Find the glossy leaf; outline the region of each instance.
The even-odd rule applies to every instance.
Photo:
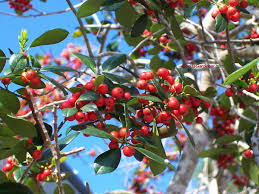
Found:
[[[113,11],[117,10],[121,8],[125,2],[125,0],[105,0],[103,4],[102,2],[101,9],[101,10],[112,11]]]
[[[259,62],[259,58],[255,59],[249,63],[242,67],[237,70],[229,75],[228,76],[225,80],[224,82],[225,86],[226,84],[230,84],[237,80],[237,79],[241,77],[246,73],[252,68],[258,64]]]
[[[19,100],[16,96],[15,94],[7,92],[6,90],[1,89],[0,92],[0,111],[3,112],[8,113],[12,113],[16,114],[20,108],[20,104]]]
[[[217,94],[217,90],[213,87],[208,87],[205,91],[203,95],[207,97],[212,98],[216,96]]]
[[[0,49],[0,74],[4,68],[4,67],[6,63],[6,57],[5,59],[6,56],[4,52]]]
[[[153,79],[154,80],[151,80],[155,87],[156,87],[158,95],[162,98],[167,98],[168,97],[168,93],[165,92],[164,89],[157,80]]]
[[[63,117],[68,117],[76,114],[78,110],[76,109],[78,108],[73,107],[75,108],[66,108],[62,109],[62,114],[65,116]]]
[[[108,133],[104,131],[94,127],[88,126],[85,130],[81,131],[82,133],[93,136],[103,138],[111,139],[115,139],[115,137]]]
[[[77,12],[77,16],[80,17],[85,17],[90,16],[98,11],[99,11],[101,4],[106,0],[88,0],[84,2],[79,8]]]
[[[20,179],[24,172],[25,171],[21,168],[18,168],[18,169],[14,171],[14,179],[17,181]]]
[[[137,15],[135,10],[130,3],[126,1],[121,8],[115,11],[115,15],[118,22],[122,25],[128,28],[129,28],[133,25],[137,18]],[[129,16],[130,14],[130,18]]]
[[[106,72],[111,70],[126,62],[126,55],[124,54],[119,55],[113,56],[109,58],[105,61],[104,62],[102,65],[103,72],[104,71]]]
[[[121,153],[120,149],[112,149],[103,153],[96,158],[94,162],[94,169],[96,174],[102,174],[109,173],[113,171],[118,167],[121,157]]]
[[[97,108],[96,104],[92,103],[88,103],[90,104],[87,104],[80,108],[83,112],[90,112],[97,111],[98,110],[98,106]]]
[[[40,36],[38,38],[34,39],[30,46],[30,47],[34,47],[42,45],[47,45],[54,44],[58,43],[62,41],[68,36],[69,32],[63,29],[58,28],[47,31]]]
[[[12,72],[16,72],[24,70],[27,65],[28,65],[27,62],[27,58],[24,54],[18,53],[16,53],[11,56],[9,61],[11,69]]]
[[[211,158],[217,158],[219,155],[224,154],[232,154],[236,151],[234,149],[228,148],[210,148],[212,149],[205,150],[199,153],[198,156],[202,158],[210,157]]]
[[[93,91],[88,91],[90,92],[86,92],[82,94],[81,94],[77,101],[79,102],[80,101],[94,101],[99,99],[100,97],[101,96],[97,93]]]
[[[41,70],[53,72],[76,72],[76,70],[72,68],[64,66],[45,66],[41,68]]]
[[[72,53],[74,56],[81,60],[81,62],[89,68],[95,73],[96,71],[96,65],[95,61],[91,58],[87,56],[77,53]]]
[[[116,83],[121,84],[128,83],[129,81],[123,77],[121,76],[115,75],[117,74],[104,73],[105,77]]]
[[[184,88],[183,92],[186,94],[188,94],[194,96],[199,94],[197,90],[194,88],[188,85],[187,84]]]
[[[244,156],[242,160],[242,164],[241,166],[243,171],[247,177],[251,180],[257,185],[259,185],[259,178],[258,174],[259,172],[259,168],[255,161],[252,159],[244,158]]]
[[[142,143],[144,143],[144,145],[151,147],[156,148],[156,144],[154,140],[148,136],[142,135],[137,135],[133,138],[136,140]]]
[[[99,75],[95,78],[94,83],[95,88],[96,88],[101,84],[103,83],[104,79],[104,75]]]
[[[159,102],[162,103],[162,100],[159,98],[155,96],[147,95],[138,95],[134,96],[131,96],[137,98],[145,99],[149,101],[155,102]]]
[[[226,135],[222,136],[216,139],[216,143],[219,144],[226,144],[230,143],[234,141],[237,141],[242,140],[242,137],[237,135]]]
[[[64,194],[75,194],[75,191],[74,190],[69,184],[63,183]],[[53,194],[59,194],[59,191],[57,186],[56,189],[55,189]]]
[[[146,28],[148,21],[148,15],[144,14],[145,15],[140,16],[136,21],[133,26],[131,30],[131,37],[137,37],[141,36],[144,31]]]
[[[226,20],[225,18],[226,16],[221,15],[223,14],[218,14],[216,18],[216,22],[215,31],[217,32],[221,32],[227,28],[228,24],[227,18]]]

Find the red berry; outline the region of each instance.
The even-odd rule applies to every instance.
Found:
[[[141,80],[147,80],[147,73],[145,72],[140,73],[140,77],[139,75],[140,79]]]
[[[5,172],[8,172],[12,170],[13,166],[11,163],[7,163],[3,166],[2,170]]]
[[[97,116],[95,112],[88,112],[87,114],[89,122],[90,121],[96,121],[98,117]]]
[[[49,169],[45,169],[43,172],[44,175],[47,176],[51,175],[51,170]]]
[[[68,98],[68,102],[70,103],[72,107],[75,106],[75,103],[78,98],[74,97],[76,96],[72,96]]]
[[[8,85],[10,83],[11,79],[12,78],[2,78],[1,81],[4,85]]]
[[[228,88],[228,90],[227,88],[225,92],[226,96],[231,97],[234,95],[234,91],[230,88]]]
[[[197,117],[196,122],[196,123],[201,124],[203,121],[202,117]]]
[[[248,89],[249,91],[254,93],[257,92],[258,86],[256,83],[251,83],[253,84],[250,84]]]
[[[34,150],[33,153],[33,155],[32,155],[34,159],[40,159],[42,156],[42,151],[40,150]]]
[[[120,136],[118,132],[116,131],[111,131],[110,134],[116,138],[119,138]]]
[[[218,15],[220,13],[218,9],[214,9],[216,10],[213,10],[211,15],[214,20]]]
[[[146,115],[150,115],[151,114],[151,110],[149,108],[145,108],[144,110],[143,108],[143,114]]]
[[[166,78],[169,74],[169,70],[165,68],[159,68],[157,71],[157,75],[165,79],[166,79]]]
[[[71,115],[73,116],[66,117],[66,120],[70,121],[74,121],[75,119],[75,115]]]
[[[33,70],[31,69],[27,71],[25,77],[29,80],[31,80],[37,77],[37,73]]]
[[[184,104],[180,104],[179,109],[178,109],[181,115],[186,115],[187,114],[189,110],[188,106]]]
[[[108,146],[109,146],[109,149],[115,149],[119,148],[119,146],[118,142],[115,141],[111,141]]]
[[[82,112],[80,111],[75,114],[75,119],[79,122],[80,122],[84,121],[85,117],[85,114]]]
[[[45,174],[41,173],[43,174],[37,174],[36,179],[39,181],[44,181],[46,177]]]
[[[170,108],[175,110],[179,108],[179,102],[175,97],[171,97],[167,100],[169,100],[168,103],[168,105]]]
[[[137,83],[137,87],[141,90],[142,90],[146,89],[147,85],[147,84],[146,80],[139,80]]]
[[[124,138],[126,135],[126,128],[121,128],[119,132],[120,137]],[[130,134],[130,131],[128,131],[128,133],[127,138]]]
[[[246,150],[244,153],[244,155],[248,158],[252,158],[253,154],[252,154],[251,150]]]
[[[13,156],[9,156],[6,160],[6,162],[12,164],[13,160]]]
[[[230,16],[234,15],[237,11],[238,10],[234,7],[229,7],[227,12],[229,16]]]
[[[108,91],[108,86],[105,84],[103,83],[99,85],[97,89],[97,92],[103,95],[107,93]]]
[[[123,92],[122,88],[118,87],[116,87],[112,89],[112,96],[117,99],[121,98],[123,96]]]
[[[94,88],[95,87],[93,82],[87,82],[85,85],[85,89],[89,90],[93,90]]]
[[[35,77],[30,80],[32,85],[36,86],[36,87],[40,85],[41,83],[41,79],[39,77]]]
[[[174,83],[174,77],[169,75],[170,76],[167,76],[166,80],[167,80],[169,84],[173,85]]]
[[[241,12],[237,11],[236,12],[234,15],[230,16],[229,16],[232,21],[234,22],[238,22],[240,19],[240,13]]]
[[[150,82],[147,86],[148,91],[151,93],[155,93],[157,90],[155,86],[151,83]]]
[[[167,42],[167,38],[165,36],[161,36],[159,39],[160,42],[162,43],[166,43]]]
[[[110,120],[112,117],[112,115],[108,113],[105,113],[105,120]]]
[[[112,97],[109,97],[105,98],[105,105],[109,107],[113,107],[115,103],[115,99]]]
[[[248,1],[247,0],[243,0],[240,2],[240,6],[244,8],[247,8],[248,6]]]
[[[131,96],[132,95],[128,92],[126,92],[124,93],[124,97],[126,100],[130,100]]]
[[[151,71],[147,71],[146,74],[146,79],[149,80],[154,79],[154,73]]]
[[[237,6],[239,2],[239,0],[229,0],[229,5],[233,7]]]
[[[170,115],[167,111],[162,111],[159,116],[160,116],[160,117],[162,121],[166,121],[170,120],[171,116]]]
[[[102,107],[105,103],[104,98],[101,96],[99,99],[94,102],[97,106],[98,107]]]
[[[32,145],[32,138],[29,138],[27,141],[28,144],[31,145]]]
[[[130,157],[134,155],[135,151],[135,149],[127,146],[126,145],[123,149],[123,152],[125,156]]]
[[[150,115],[144,115],[143,120],[144,118],[144,121],[149,123],[153,121],[153,117],[154,118],[152,114],[148,114]]]
[[[228,6],[225,4],[221,4],[219,7],[219,12],[223,14],[226,14],[228,10]]]
[[[146,126],[142,126],[140,132],[142,133],[140,134],[147,135],[149,134],[149,128]]]
[[[26,78],[27,76],[27,72],[23,72],[21,75],[21,79],[24,83],[28,83],[30,81]]]
[[[183,88],[181,83],[175,83],[173,86],[174,89],[177,94],[181,92]]]

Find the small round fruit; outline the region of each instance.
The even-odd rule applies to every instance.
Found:
[[[41,173],[43,174],[37,174],[36,179],[39,181],[44,181],[46,177],[45,174]]]
[[[32,138],[29,138],[27,141],[28,144],[31,145],[32,145]]]
[[[226,96],[231,97],[234,95],[234,91],[230,88],[228,88],[228,90],[227,88],[225,92]]]
[[[118,87],[116,87],[112,89],[112,96],[117,99],[121,98],[123,96],[123,92],[122,88]]]
[[[126,145],[123,149],[123,154],[128,157],[130,157],[134,155],[135,151],[135,149],[127,146]]]
[[[225,14],[226,14],[228,10],[228,6],[225,4],[221,4],[219,7],[219,9],[220,13]]]
[[[44,175],[47,176],[51,175],[51,170],[49,169],[45,169],[43,172]]]
[[[180,104],[179,109],[178,109],[181,115],[186,115],[187,114],[189,110],[187,105],[183,104]]]
[[[8,85],[11,81],[11,78],[2,78],[1,81],[4,85]]]
[[[8,163],[4,165],[2,169],[4,172],[8,172],[12,170],[13,166],[11,163]]]
[[[218,15],[220,13],[218,9],[214,9],[216,10],[213,10],[211,15],[214,20]]]
[[[146,89],[147,85],[147,81],[145,80],[139,80],[137,83],[137,87],[141,90],[142,90]]]
[[[142,126],[140,132],[142,133],[140,134],[147,135],[149,134],[149,128],[146,126]]]
[[[119,132],[120,137],[124,138],[126,135],[126,128],[121,128]],[[130,131],[128,131],[128,133],[127,137],[129,137],[130,133]]]
[[[109,149],[115,149],[119,148],[119,146],[118,142],[112,141],[111,141],[108,146],[109,146]]]
[[[35,87],[40,86],[41,82],[41,79],[38,77],[34,77],[36,78],[33,78],[30,80],[32,85],[37,86]]]
[[[229,13],[227,14],[231,16],[234,15],[237,11],[238,10],[234,7],[229,7],[227,13]]]
[[[80,122],[84,121],[85,117],[85,114],[82,112],[80,111],[75,114],[75,119],[79,122]]]
[[[147,86],[148,91],[151,93],[155,93],[157,90],[155,86],[151,83],[150,82]]]
[[[175,83],[173,86],[177,94],[181,92],[183,88],[181,83]]]
[[[202,117],[197,117],[196,122],[196,123],[201,124],[203,121]]]
[[[175,110],[179,108],[179,101],[175,98],[174,100],[170,100],[168,101],[168,105],[171,109]]]
[[[167,38],[165,36],[161,36],[159,39],[160,42],[162,43],[166,43],[167,42]]]
[[[159,68],[157,71],[157,75],[165,79],[166,79],[167,76],[169,76],[169,70],[165,68]]]
[[[105,95],[108,91],[108,86],[105,84],[103,83],[99,85],[97,89],[97,92],[103,95]]]
[[[27,71],[25,76],[27,76],[25,77],[29,80],[31,80],[37,77],[37,73],[33,70],[31,69]]]
[[[229,0],[229,5],[233,7],[237,6],[239,4],[239,0]]]
[[[251,85],[250,83],[248,90],[253,93],[257,92],[258,86],[256,83],[252,83]]]
[[[85,87],[85,89],[89,90],[93,90],[94,88],[95,87],[93,82],[87,82],[84,87]]]
[[[246,150],[244,153],[244,155],[248,158],[252,158],[253,154],[252,154],[251,150]]]
[[[42,151],[40,150],[34,150],[32,155],[34,159],[40,159],[42,156]]]
[[[116,131],[111,131],[110,134],[116,138],[119,138],[120,136],[118,132]]]
[[[240,6],[244,8],[247,8],[248,6],[248,1],[247,0],[243,0],[240,2]]]
[[[131,98],[131,94],[129,92],[125,92],[124,94],[124,98],[127,100],[130,100]]]

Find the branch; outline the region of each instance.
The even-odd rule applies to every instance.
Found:
[[[242,90],[242,94],[243,93],[248,96],[255,99],[257,101],[259,101],[259,96],[256,95],[245,90]]]
[[[36,161],[34,158],[29,165],[27,167],[21,177],[18,181],[18,183],[22,183],[22,182],[28,173],[32,166]]]
[[[69,152],[61,153],[60,156],[62,157],[72,155],[80,152],[86,149],[84,148],[86,147],[81,147],[79,148],[78,148]]]
[[[69,1],[71,0],[66,0],[66,1],[76,17],[79,23],[81,32],[82,32],[87,48],[88,52],[90,57],[93,57],[93,55],[89,41],[86,34],[82,20],[77,16],[76,11],[71,2]]]

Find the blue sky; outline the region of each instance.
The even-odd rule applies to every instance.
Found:
[[[19,52],[18,36],[23,28],[24,29],[28,30],[28,38],[30,39],[29,43],[34,39],[46,31],[55,28],[63,28],[69,31],[70,33],[67,39],[59,44],[34,48],[29,51],[29,54],[44,53],[51,51],[54,55],[59,56],[62,49],[66,47],[67,43],[71,42],[75,44],[83,43],[81,38],[73,39],[72,34],[78,24],[76,19],[72,12],[67,12],[59,15],[47,16],[32,18],[22,18],[3,15],[0,15],[1,26],[0,47],[9,57],[8,47],[15,52]],[[103,140],[91,137],[87,138],[82,135],[80,135],[74,142],[64,150],[68,151],[75,147],[79,147],[83,146],[86,147],[86,152],[82,152],[82,157],[76,158],[70,156],[67,160],[68,164],[75,170],[79,172],[78,174],[82,180],[88,182],[92,191],[95,193],[103,193],[106,191],[110,191],[118,189],[124,189],[125,182],[128,172],[132,172],[136,166],[127,166],[119,165],[119,169],[112,173],[103,175],[96,176],[92,167],[94,158],[89,156],[85,153],[94,148],[100,148],[100,150],[96,149],[97,155],[101,153],[101,151],[106,151],[108,147],[104,144]],[[34,7],[47,12],[62,10],[68,7],[65,1],[54,1],[48,0],[48,2],[44,3],[38,0],[33,0],[32,3],[33,7]],[[162,180],[158,180],[158,187],[160,191],[165,191],[167,185],[173,173],[168,173]],[[15,12],[9,8],[9,5],[6,3],[0,3],[1,11],[13,13]],[[126,53],[130,50],[123,45],[119,47]],[[64,133],[71,123],[67,123],[63,128]],[[127,162],[137,162],[132,158],[127,160]],[[79,1],[72,1],[73,5],[79,3]],[[36,13],[31,10],[31,14]],[[94,41],[91,37],[90,40]]]

